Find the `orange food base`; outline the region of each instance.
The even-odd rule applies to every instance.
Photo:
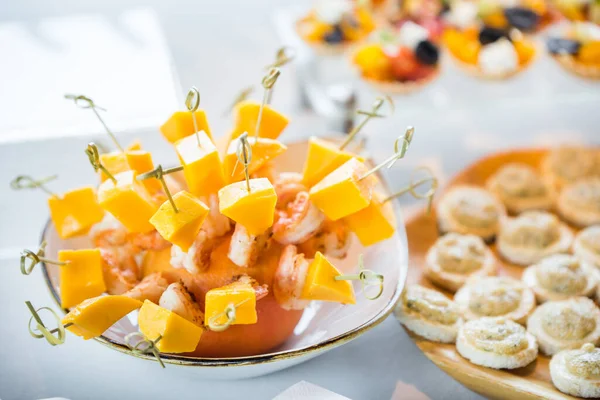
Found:
[[[284,343],[292,333],[304,311],[290,311],[282,309],[276,301],[271,291],[273,276],[278,264],[281,251],[281,245],[273,243],[269,251],[260,258],[255,266],[248,268],[238,267],[227,258],[230,236],[226,236],[211,254],[211,265],[208,271],[193,275],[186,270],[171,267],[169,263],[170,257],[170,249],[157,252],[148,252],[143,262],[143,273],[161,272],[169,283],[181,281],[204,310],[204,301],[206,293],[211,289],[231,283],[235,277],[245,273],[256,279],[259,283],[269,285],[269,292],[268,296],[257,301],[258,323],[250,325],[234,325],[222,332],[205,331],[195,351],[184,355],[200,357],[234,357],[261,354],[271,351]]]

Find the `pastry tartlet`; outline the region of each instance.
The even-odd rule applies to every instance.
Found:
[[[494,275],[496,271],[496,260],[494,254],[485,244],[481,238],[473,235],[464,235],[453,233],[449,233],[438,239],[427,253],[424,273],[430,281],[439,286],[450,291],[454,292],[464,285],[470,277]]]
[[[512,320],[520,324],[524,325],[529,315],[536,306],[535,296],[532,290],[520,281],[509,277],[483,277],[471,279],[455,294],[454,299],[455,303],[459,306],[463,316],[468,320],[472,320],[484,317],[500,317],[506,319]]]
[[[370,12],[364,7],[358,6],[347,0],[322,0],[317,2],[315,8],[302,18],[296,22],[296,31],[305,42],[319,54],[328,55],[340,54],[356,43],[365,39],[375,28],[375,22]]]
[[[497,248],[502,257],[514,264],[525,266],[533,264],[550,255],[565,252],[570,248],[573,238],[571,230],[554,215],[546,212],[534,211],[528,211],[514,218],[509,218],[504,221],[501,227],[497,242]]]
[[[566,221],[578,226],[590,226],[596,224],[600,224],[600,177],[590,177],[578,181],[564,187],[559,196],[557,202],[557,210]]]
[[[526,285],[530,287],[535,293],[538,302],[564,300],[572,297],[583,296],[592,297],[595,293],[598,280],[598,273],[592,265],[586,262],[581,261],[578,257],[566,254],[556,254],[545,258],[536,264],[529,266],[524,272],[522,278]]]
[[[456,348],[460,355],[474,364],[496,369],[513,369],[525,366],[535,360],[538,354],[538,345],[535,337],[526,331],[524,327],[513,321],[502,318],[492,318],[486,317],[466,322],[459,330],[456,342]]]
[[[352,58],[352,63],[356,65],[363,79],[382,92],[397,94],[406,94],[421,88],[426,84],[434,80],[440,74],[438,45],[433,42],[427,29],[411,21],[406,21],[397,32],[391,33],[385,31],[380,34],[380,42],[369,43],[358,48]]]
[[[543,174],[547,176],[553,185],[558,189],[581,178],[587,177],[594,174],[597,163],[597,154],[593,150],[583,147],[563,146],[552,149],[544,159],[541,166]]]
[[[547,355],[553,355],[565,349],[576,349],[587,343],[597,344],[600,337],[600,311],[593,301],[586,297],[575,297],[567,300],[546,302],[537,308],[528,319],[527,330],[537,338],[541,352]]]
[[[573,253],[583,260],[595,266],[600,268],[600,225],[597,225],[586,228],[577,234],[573,243]]]
[[[396,315],[399,321],[410,331],[432,341],[444,343],[454,343],[459,329],[463,322],[461,315],[458,308],[454,302],[439,292],[417,285],[410,285],[405,288],[401,300],[396,307]]]
[[[487,189],[498,197],[502,201],[509,212],[516,214],[530,210],[546,210],[551,208],[553,204],[555,195],[551,184],[546,180],[531,167],[522,163],[508,163],[499,169],[494,175],[490,177],[486,183]]]
[[[596,24],[589,22],[576,22],[560,37],[553,37],[549,39],[547,43],[548,51],[553,57],[564,69],[581,77],[591,79],[600,79],[600,27]]]
[[[437,207],[438,227],[441,233],[454,232],[464,234],[470,234],[478,236],[488,242],[493,240],[498,232],[502,218],[506,215],[506,211],[501,201],[491,193],[477,186],[465,185],[457,185],[452,188],[442,196]]]
[[[565,350],[558,353],[552,357],[549,365],[551,378],[554,386],[562,392],[573,396],[587,398],[596,398],[600,397],[600,349],[596,348],[594,344],[590,343],[585,343],[580,349],[574,350]]]

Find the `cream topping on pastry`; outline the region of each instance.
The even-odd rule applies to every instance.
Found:
[[[517,309],[521,302],[523,287],[508,280],[503,280],[503,278],[485,278],[478,281],[471,289],[468,305],[469,309],[476,314],[483,316],[488,316],[492,317],[504,315]]]
[[[592,398],[596,398],[600,397],[600,349],[596,348],[593,343],[588,342],[582,345],[579,349],[569,350],[564,350],[553,356],[550,362],[550,372],[553,384],[561,391],[568,394],[579,397]]]
[[[453,302],[441,293],[416,285],[411,285],[405,291],[403,301],[406,308],[412,312],[417,313],[428,320],[447,325],[451,325],[457,322],[460,316],[458,308]]]
[[[578,350],[570,351],[565,358],[565,364],[569,372],[574,375],[585,378],[589,378],[600,379],[600,349],[596,348],[592,343],[586,343]]]
[[[570,206],[579,210],[596,213],[600,213],[600,178],[589,178],[575,183],[565,188],[561,195],[561,200],[568,204]]]
[[[500,193],[506,196],[513,197],[527,198],[543,196],[547,193],[547,188],[534,169],[525,164],[517,163],[512,163],[503,167],[496,173],[495,177],[496,187]]]
[[[480,68],[484,73],[492,75],[502,75],[516,71],[519,66],[519,62],[518,55],[512,43],[508,39],[501,38],[495,42],[484,46],[481,49],[478,56],[478,64]]]
[[[514,246],[526,247],[543,248],[547,247],[560,238],[560,222],[557,217],[549,213],[533,212],[526,212],[505,225],[501,233],[502,240]]]
[[[450,272],[454,272],[467,274],[482,267],[485,257],[485,253],[486,249],[485,245],[480,238],[472,235],[466,235],[448,234],[438,240],[435,245],[438,252],[438,262],[441,269]]]
[[[593,170],[595,161],[593,152],[583,147],[565,147],[557,148],[551,151],[544,162],[544,167],[550,174],[555,175],[559,178],[567,182],[571,182],[582,177],[588,176]]]
[[[600,255],[600,226],[593,226],[582,231],[580,238],[583,245],[588,249]]]
[[[575,257],[563,254],[559,254],[543,259],[540,263],[536,265],[535,275],[540,286],[551,291],[564,294],[578,294],[586,289],[588,281],[588,272],[584,270],[579,260]]]
[[[584,338],[596,329],[597,322],[595,318],[588,314],[588,307],[576,303],[575,305],[552,307],[545,311],[541,320],[544,331],[553,338],[563,340],[579,340]]]
[[[528,340],[525,328],[515,322],[507,320],[490,318],[483,318],[471,321],[464,325],[463,330],[465,339],[473,346],[477,349],[502,355],[513,355],[527,348],[528,346]]]

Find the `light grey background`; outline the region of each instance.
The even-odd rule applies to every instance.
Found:
[[[182,374],[108,350],[99,344],[70,337],[67,345],[52,348],[44,342],[32,339],[26,332],[27,315],[23,301],[30,298],[36,306],[51,304],[39,271],[28,277],[21,276],[18,270],[18,250],[35,246],[47,214],[44,196],[35,192],[17,193],[8,190],[8,182],[17,174],[59,173],[62,179],[52,186],[57,191],[92,181],[93,175],[81,150],[90,138],[68,138],[0,146],[0,298],[2,322],[0,326],[0,398],[7,400],[58,396],[75,399],[134,398],[269,399],[300,380],[306,380],[353,399],[391,399],[398,381],[411,384],[432,399],[473,399],[479,397],[445,375],[423,356],[393,318],[353,342],[297,367],[265,377],[233,382],[208,382],[198,380],[194,375]],[[484,154],[515,146],[546,145],[569,140],[600,144],[599,87],[563,74],[548,58],[541,58],[535,68],[508,84],[483,83],[455,74],[455,68],[445,62],[446,71],[436,84],[419,95],[397,99],[397,112],[393,118],[374,122],[367,130],[371,135],[368,150],[379,161],[388,155],[391,141],[409,124],[418,128],[409,156],[389,173],[392,186],[399,187],[406,183],[411,168],[423,164],[430,165],[443,179]],[[5,0],[0,2],[0,22],[10,20],[25,21],[33,31],[39,18],[74,13],[100,13],[114,20],[124,9],[152,6],[159,15],[182,87],[197,85],[203,92],[203,104],[211,117],[211,126],[218,136],[230,128],[230,121],[219,117],[240,87],[257,81],[262,68],[272,57],[274,49],[280,44],[271,20],[275,9],[296,5],[297,1],[235,0],[208,1],[110,0],[87,2],[72,0]],[[322,121],[310,113],[296,108],[294,73],[291,69],[278,83],[274,104],[294,117],[283,139],[289,141],[328,132]],[[143,133],[144,144],[162,161],[174,160],[174,156],[155,131]],[[374,93],[361,86],[361,104],[370,104]],[[124,142],[138,134],[123,135]]]

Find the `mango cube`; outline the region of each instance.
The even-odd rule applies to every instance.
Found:
[[[256,179],[250,179],[250,193],[247,189],[247,185],[245,180],[231,184],[223,188],[218,192],[220,212],[246,228],[251,235],[258,235],[262,233],[272,226],[274,219],[275,206],[277,201],[277,196],[273,186],[267,178],[258,178]]]
[[[209,212],[209,208],[201,201],[187,191],[180,191],[173,196],[174,202],[179,212],[175,212],[169,200],[165,201],[159,208],[157,212],[151,217],[150,222],[164,239],[178,246],[186,253],[193,243],[205,219]]]
[[[142,302],[127,296],[115,295],[102,296],[86,299],[70,311],[62,320],[62,324],[73,324],[67,329],[74,334],[82,337],[86,340],[100,336],[100,335],[126,315],[142,306]]]
[[[243,101],[236,106],[235,111],[235,126],[230,140],[235,139],[245,132],[251,137],[255,135],[259,111],[261,103],[253,101]],[[264,138],[277,139],[281,133],[286,127],[289,121],[287,117],[277,111],[267,104],[263,109],[262,117],[258,136]]]
[[[52,196],[48,199],[48,204],[50,211],[51,218],[56,228],[58,234],[62,239],[66,239],[87,233],[91,226],[101,221],[104,216],[104,211],[98,203],[94,189],[91,187],[84,187],[67,192],[60,198]]]
[[[396,222],[391,204],[382,202],[384,196],[378,193],[375,193],[369,206],[359,211],[344,218],[344,221],[350,230],[354,232],[363,246],[369,246],[392,237],[395,231]]]
[[[200,327],[171,311],[157,305],[146,299],[138,313],[138,323],[140,331],[150,340],[155,340],[160,336],[162,337],[156,346],[160,352],[173,353],[191,352],[195,349],[203,333],[203,328]]]
[[[152,156],[150,152],[142,150],[128,150],[125,154],[130,169],[134,171],[138,175],[153,170],[154,166]],[[155,193],[163,189],[159,180],[154,178],[143,180],[142,183],[151,194]]]
[[[58,252],[58,260],[68,264],[60,266],[60,288],[61,304],[62,308],[69,308],[75,306],[85,300],[94,297],[98,296],[105,292],[106,288],[103,276],[101,254],[99,249],[85,249],[83,250],[62,250]]]
[[[309,140],[309,144],[307,158],[304,165],[303,174],[303,182],[307,187],[311,187],[320,181],[326,176],[342,165],[350,159],[356,157],[362,162],[364,159],[344,150],[340,150],[338,146],[332,143],[313,136]]]
[[[154,227],[149,221],[158,208],[148,192],[141,182],[136,180],[136,175],[134,171],[127,171],[115,175],[116,183],[109,179],[101,184],[98,191],[98,199],[100,206],[110,213],[131,232],[145,233],[154,230]]]
[[[356,158],[352,158],[328,175],[322,180],[311,188],[309,192],[310,198],[314,205],[320,209],[328,218],[334,221],[355,213],[368,206],[371,202],[372,190],[375,180],[368,178],[364,179],[360,179],[367,171],[365,165]]]
[[[165,138],[171,143],[174,143],[188,136],[196,133],[194,129],[194,124],[191,112],[187,111],[177,111],[159,128]],[[204,110],[198,109],[195,113],[198,131],[204,131],[212,142],[212,136],[205,112]]]
[[[251,161],[248,166],[249,174],[253,174],[271,160],[285,152],[288,147],[276,140],[263,138],[248,137],[248,143],[251,149]],[[225,177],[229,182],[235,182],[245,178],[244,167],[242,163],[238,161],[237,150],[239,146],[239,138],[230,142],[227,152],[224,159],[223,166]]]
[[[258,319],[256,309],[256,294],[254,289],[249,283],[235,282],[235,283],[211,290],[206,293],[205,302],[205,324],[207,325],[211,322],[221,325],[227,323],[227,317],[224,313],[229,304],[236,306],[236,317],[232,325],[241,324],[256,324]]]
[[[100,162],[113,176],[119,173],[131,170],[125,153],[118,151],[113,152],[100,154]],[[101,182],[107,181],[108,177],[103,171],[99,171],[100,178]]]
[[[134,141],[130,143],[130,144],[126,149],[126,151],[131,151],[142,150],[142,145],[140,140],[139,139],[135,139]]]
[[[184,168],[184,175],[190,192],[196,196],[200,197],[215,193],[226,184],[221,161],[217,149],[208,135],[204,132],[199,132],[200,146],[195,134],[186,137],[175,143],[175,149]]]
[[[301,298],[308,300],[312,300],[336,302],[344,304],[356,304],[353,286],[349,280],[335,280],[336,277],[341,275],[340,271],[332,264],[327,260],[321,252],[317,252],[314,259],[309,266],[304,286],[302,291]]]

